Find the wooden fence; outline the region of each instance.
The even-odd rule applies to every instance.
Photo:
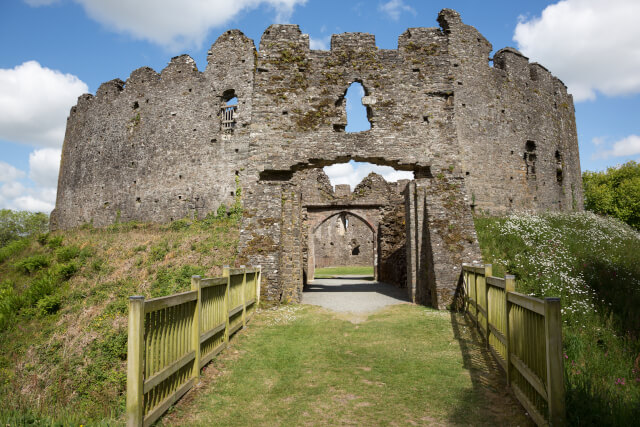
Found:
[[[515,277],[507,274],[505,278],[492,277],[492,265],[477,265],[463,264],[465,309],[485,339],[486,344],[506,373],[507,381],[517,397],[537,425],[549,425],[556,426],[565,424],[565,404],[560,302],[560,298],[547,298],[543,300],[515,292]]]
[[[201,368],[227,346],[230,336],[245,325],[256,309],[259,302],[261,271],[260,267],[246,268],[237,269],[223,268],[223,278],[210,278],[192,277],[191,291],[147,300],[141,296],[130,297],[129,304],[127,378],[127,426],[149,426],[197,382]]]

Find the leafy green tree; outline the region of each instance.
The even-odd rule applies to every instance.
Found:
[[[0,212],[0,247],[3,247],[13,240],[28,236],[47,232],[49,223],[49,216],[43,213],[35,213],[24,211],[13,211],[9,209],[2,209]]]
[[[606,172],[598,172],[584,171],[583,176],[583,183],[585,199],[585,208],[596,213],[613,216],[640,230],[640,163],[630,161],[620,166],[608,168]]]

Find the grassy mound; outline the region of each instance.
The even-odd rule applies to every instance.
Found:
[[[589,213],[540,215],[518,214],[503,218],[476,217],[476,228],[485,261],[493,264],[494,274],[501,275],[507,272],[516,275],[517,291],[540,297],[547,296],[560,296],[562,300],[563,336],[565,355],[565,382],[567,393],[567,414],[572,425],[634,425],[640,417],[640,234],[617,220],[604,218]]]
[[[129,296],[139,294],[151,297],[166,295],[189,289],[191,274],[218,276],[224,264],[234,264],[237,248],[238,228],[235,220],[227,218],[213,218],[202,221],[176,221],[166,226],[130,223],[114,225],[106,229],[85,228],[66,232],[57,232],[28,239],[17,240],[0,249],[0,369],[0,421],[13,425],[60,422],[65,425],[88,423],[118,418],[124,410],[126,378],[127,305]]]

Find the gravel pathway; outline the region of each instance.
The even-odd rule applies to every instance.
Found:
[[[302,299],[303,304],[317,305],[337,312],[366,313],[376,311],[389,305],[410,302],[407,296],[407,290],[384,283],[370,280],[363,276],[346,276],[337,278],[325,279],[316,279],[305,287]]]

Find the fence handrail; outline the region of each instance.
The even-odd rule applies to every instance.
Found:
[[[257,266],[247,268],[231,269],[226,265],[223,270],[223,277],[211,278],[192,276],[191,291],[146,300],[141,296],[129,297],[127,377],[127,397],[126,402],[127,426],[147,426],[152,424],[174,403],[197,383],[201,369],[228,345],[229,337],[236,331],[244,327],[255,311],[260,299],[261,267]],[[242,303],[231,308],[231,295]]]
[[[492,266],[464,263],[462,269],[464,292],[465,311],[471,318],[486,340],[487,347],[506,372],[507,382],[518,399],[527,410],[537,425],[565,425],[565,406],[560,299],[556,298],[541,299],[515,292],[515,277],[511,275],[500,278],[492,276]]]

